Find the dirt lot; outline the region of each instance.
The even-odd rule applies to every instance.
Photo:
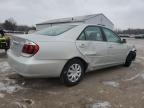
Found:
[[[79,85],[72,87],[66,87],[60,83],[59,79],[29,79],[21,77],[15,73],[7,63],[7,57],[3,51],[0,51],[0,108],[144,108],[144,40],[128,39],[128,43],[135,43],[138,51],[138,55],[136,61],[128,68],[122,66],[118,66],[93,72],[87,74],[84,79]]]

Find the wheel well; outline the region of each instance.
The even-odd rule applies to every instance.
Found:
[[[86,61],[79,57],[75,57],[70,59],[69,59],[66,63],[63,68],[64,68],[66,64],[70,62],[72,60],[77,59],[81,61],[83,63],[84,67],[84,70],[85,72],[88,66],[88,63]]]

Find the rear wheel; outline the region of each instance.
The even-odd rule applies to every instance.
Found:
[[[82,78],[84,74],[84,66],[82,62],[80,62],[82,61],[78,59],[74,59],[70,61],[65,65],[65,66],[62,72],[61,77],[62,80],[64,84],[68,86],[72,86],[78,84]]]

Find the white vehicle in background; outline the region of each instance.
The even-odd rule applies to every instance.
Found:
[[[80,82],[83,77],[85,73],[90,71],[104,68],[117,65],[123,64],[128,67],[136,57],[136,50],[134,46],[126,44],[126,40],[121,40],[121,38],[111,30],[104,27],[99,26],[95,25],[82,24],[80,25],[68,25],[56,26],[45,29],[37,32],[33,34],[23,35],[16,35],[12,37],[11,44],[11,48],[8,52],[9,62],[10,64],[17,72],[19,74],[26,77],[58,77],[67,85],[74,85]]]

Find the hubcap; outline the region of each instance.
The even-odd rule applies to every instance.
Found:
[[[78,64],[73,64],[73,66],[72,64],[68,70],[67,74],[68,78],[69,81],[74,82],[78,81],[81,75],[81,70],[82,72],[81,66]]]

